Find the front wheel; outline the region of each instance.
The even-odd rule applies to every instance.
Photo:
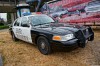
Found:
[[[42,54],[46,55],[50,54],[52,50],[51,51],[51,46],[46,38],[41,36],[42,37],[39,37],[37,41],[37,45],[39,50]]]

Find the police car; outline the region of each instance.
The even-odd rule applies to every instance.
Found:
[[[37,45],[39,50],[42,54],[47,55],[51,53],[52,51],[52,47],[55,46],[63,47],[74,46],[78,46],[84,48],[86,44],[87,41],[93,41],[94,39],[94,33],[91,28],[92,27],[88,27],[77,25],[73,25],[55,22],[52,18],[46,15],[41,14],[41,16],[39,13],[38,15],[34,15],[24,16],[19,18],[15,20],[9,30],[11,35],[12,35],[12,39],[15,41],[20,40],[24,40],[22,41],[28,42],[34,44],[36,44]]]

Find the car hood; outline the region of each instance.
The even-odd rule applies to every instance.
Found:
[[[57,34],[64,35],[76,32],[77,30],[78,29],[66,27],[50,27],[52,28],[48,27],[50,28],[42,28],[42,30],[50,32],[54,34]],[[75,31],[75,30],[76,30],[76,31]]]
[[[44,26],[45,27],[39,27],[35,29],[41,32],[50,33],[55,34],[59,35],[57,34],[62,35],[64,35],[76,32],[79,30],[78,27],[72,26],[54,26],[56,25],[52,26],[52,25],[48,27]]]

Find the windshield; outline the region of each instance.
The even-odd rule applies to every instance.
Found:
[[[54,20],[50,17],[46,15],[40,15],[42,16],[38,15],[40,16],[30,16],[29,19],[32,24],[33,25],[37,25],[46,24],[54,22]]]

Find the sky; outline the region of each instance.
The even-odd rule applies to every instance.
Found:
[[[4,19],[6,22],[7,18],[7,13],[0,13],[0,17]]]

